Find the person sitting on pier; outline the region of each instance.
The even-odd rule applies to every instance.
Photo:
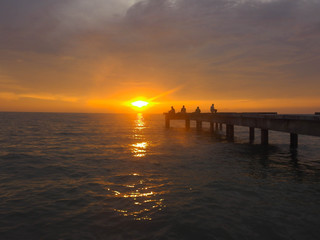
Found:
[[[212,104],[210,109],[211,113],[216,113],[217,111],[218,110],[214,108],[214,104]]]
[[[195,113],[201,113],[201,111],[199,107],[200,106],[198,106],[195,111]]]
[[[174,110],[173,106],[171,106],[171,111],[170,109],[169,114],[175,114],[175,108]]]
[[[181,109],[181,113],[186,113],[186,109],[184,105],[183,106]]]

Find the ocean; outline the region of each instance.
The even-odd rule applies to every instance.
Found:
[[[320,233],[320,138],[299,135],[299,147],[296,151],[289,148],[289,133],[270,132],[268,147],[260,145],[258,129],[254,144],[249,144],[249,129],[242,127],[235,127],[235,142],[228,142],[223,135],[210,135],[209,126],[205,124],[202,132],[197,132],[192,124],[190,131],[184,130],[184,122],[172,121],[170,130],[164,128],[164,116],[143,114],[91,114],[45,113],[4,113],[0,114],[0,239],[148,239],[319,239]]]

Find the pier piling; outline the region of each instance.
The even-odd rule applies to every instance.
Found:
[[[196,121],[196,129],[199,131],[203,130],[202,129],[202,121]]]
[[[228,124],[226,126],[226,136],[228,141],[233,141],[234,139],[234,125]]]
[[[269,136],[268,129],[261,129],[261,144],[264,145],[268,145],[269,140]]]
[[[214,123],[212,122],[210,122],[210,132],[212,133],[216,132],[214,130]]]
[[[190,119],[186,119],[185,121],[185,125],[186,129],[190,129]]]
[[[255,128],[253,127],[249,127],[249,139],[250,143],[254,142],[255,136]]]
[[[298,134],[292,133],[290,133],[290,147],[293,148],[297,148],[298,146]]]
[[[166,116],[165,121],[165,126],[166,128],[170,128],[170,118]]]

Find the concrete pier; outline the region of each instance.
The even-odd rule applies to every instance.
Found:
[[[165,126],[169,129],[171,120],[186,120],[186,128],[190,128],[190,121],[196,121],[197,130],[202,130],[202,122],[210,122],[210,130],[212,133],[218,131],[218,129],[222,130],[222,125],[226,124],[226,135],[227,139],[233,141],[234,137],[234,126],[244,126],[249,127],[249,138],[250,142],[253,142],[255,137],[255,129],[257,128],[261,130],[261,144],[268,144],[269,140],[269,130],[285,132],[290,133],[290,145],[293,149],[298,147],[298,134],[314,136],[320,136],[320,113],[311,114],[281,115],[274,112],[259,112],[251,113],[245,112],[247,113],[199,113],[185,113],[183,114],[179,113],[173,114],[165,113]]]

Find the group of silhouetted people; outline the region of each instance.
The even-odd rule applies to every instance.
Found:
[[[217,113],[217,109],[214,108],[214,104],[212,104],[210,108],[210,112],[213,113]],[[173,106],[171,106],[171,111],[170,109],[169,114],[175,114],[175,110]],[[181,109],[181,113],[185,114],[186,113],[186,109],[184,105],[183,106]],[[195,113],[201,113],[201,111],[199,107],[200,106],[198,106],[195,111]]]

